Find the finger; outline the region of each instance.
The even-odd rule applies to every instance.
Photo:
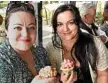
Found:
[[[77,79],[77,72],[74,72],[75,74],[73,78],[73,81],[76,81]]]
[[[34,77],[37,79],[40,79],[40,76],[38,75]]]
[[[70,76],[68,80],[69,83],[73,81],[74,76],[74,72],[72,71]]]
[[[77,80],[77,72],[72,72],[68,80],[69,82],[73,82]]]
[[[61,80],[62,82],[66,82],[68,79],[69,75],[62,72],[61,75]]]
[[[47,78],[45,83],[57,83],[57,78],[55,77],[49,77],[51,78]]]

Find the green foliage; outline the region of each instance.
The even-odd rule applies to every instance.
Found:
[[[47,25],[51,23],[52,13],[53,15],[54,10],[50,10],[44,7],[41,11],[41,15],[43,18],[43,20],[45,20]]]
[[[8,2],[9,1],[0,1],[0,9],[1,9],[7,6]]]
[[[103,23],[102,22],[103,16],[101,12],[97,12],[96,15],[95,23],[99,26]]]
[[[48,1],[44,1],[43,0],[42,5],[47,5],[48,3]]]

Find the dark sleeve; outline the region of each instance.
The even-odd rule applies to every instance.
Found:
[[[4,57],[2,56],[5,56],[0,54],[0,83],[13,83],[12,80],[12,68],[11,70],[10,66]]]

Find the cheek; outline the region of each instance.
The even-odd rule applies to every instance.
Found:
[[[58,34],[62,32],[62,28],[57,28],[57,32]]]
[[[79,26],[75,25],[70,29],[74,32],[77,33],[78,31],[78,27]]]
[[[57,29],[57,33],[60,38],[62,34],[61,35],[61,31],[58,27]]]
[[[31,35],[32,41],[35,41],[36,39],[37,34],[36,33],[32,33]]]
[[[74,30],[77,34],[78,32],[78,28],[77,26]]]
[[[13,39],[17,39],[15,38],[19,37],[19,33],[12,31],[10,33],[10,30],[7,34],[7,37]]]
[[[73,34],[77,35],[78,34],[78,30],[75,30],[75,33]]]

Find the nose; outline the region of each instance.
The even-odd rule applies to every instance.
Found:
[[[68,31],[68,27],[69,29],[68,24],[65,24],[63,28],[64,31]]]
[[[27,37],[28,36],[28,32],[26,28],[24,28],[21,33],[21,34],[23,37]]]

